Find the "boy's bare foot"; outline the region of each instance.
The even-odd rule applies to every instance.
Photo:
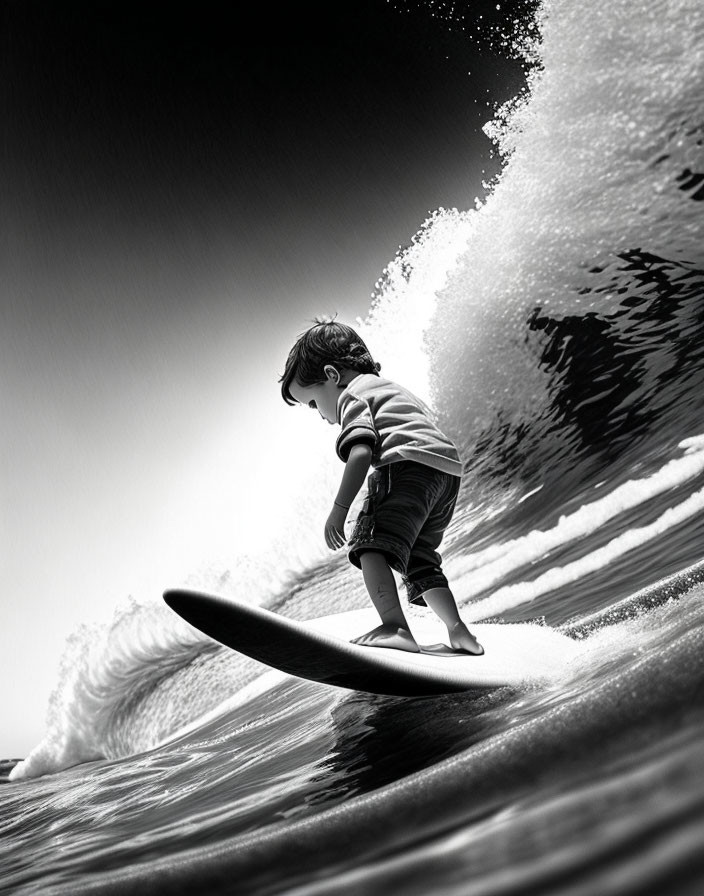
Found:
[[[484,650],[481,645],[471,633],[464,623],[461,621],[448,628],[448,632],[450,644],[454,650],[479,656],[484,654]]]
[[[364,646],[391,648],[416,653],[420,653],[420,648],[409,630],[401,626],[390,624],[383,624],[351,641],[353,643]]]

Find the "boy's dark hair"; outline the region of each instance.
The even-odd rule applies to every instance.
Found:
[[[355,370],[361,373],[370,373],[378,375],[380,365],[375,363],[365,343],[351,327],[334,321],[316,319],[315,324],[299,336],[287,359],[284,372],[280,379],[282,397],[287,404],[293,405],[297,404],[290,393],[290,386],[294,378],[301,386],[309,386],[325,381],[324,367],[329,364]]]

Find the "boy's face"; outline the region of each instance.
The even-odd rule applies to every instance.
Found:
[[[294,377],[289,388],[291,396],[302,405],[307,405],[312,409],[317,410],[322,418],[331,424],[335,424],[337,420],[337,404],[341,391],[339,385],[341,376],[335,368],[330,365],[324,368],[326,378],[324,382],[306,386],[301,385]]]

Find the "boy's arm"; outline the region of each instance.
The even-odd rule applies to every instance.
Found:
[[[340,486],[334,504],[349,508],[365,481],[371,463],[372,453],[371,445],[361,442],[351,446]]]
[[[344,545],[346,541],[344,534],[344,525],[349,508],[364,482],[371,464],[372,450],[371,445],[364,443],[359,443],[352,446],[349,453],[341,483],[331,512],[325,526],[325,539],[328,546],[334,550]]]

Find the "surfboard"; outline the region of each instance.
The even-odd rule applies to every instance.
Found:
[[[438,655],[356,645],[349,640],[379,625],[375,609],[356,610],[306,621],[295,620],[233,597],[185,589],[170,589],[163,594],[168,606],[195,628],[228,647],[287,674],[337,687],[388,695],[418,696],[476,690],[484,691],[498,687],[545,681],[557,676],[579,647],[575,641],[546,626],[535,623],[472,624],[471,629],[486,651],[479,657],[465,654]],[[409,625],[420,645],[441,641],[447,633],[441,622],[434,617],[409,617]]]

